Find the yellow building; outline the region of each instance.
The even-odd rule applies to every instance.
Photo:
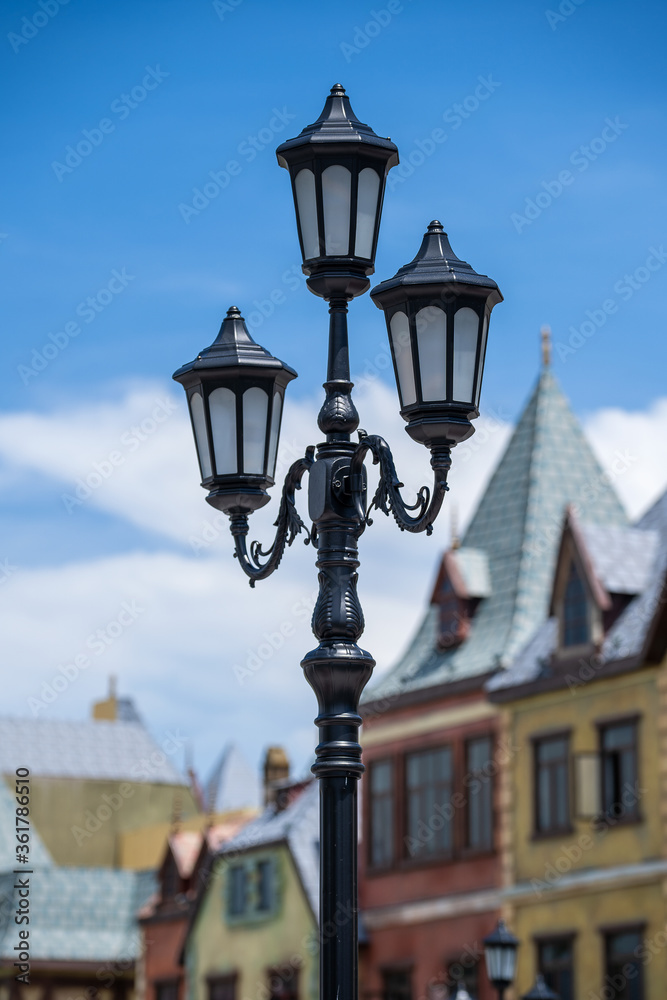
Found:
[[[304,787],[297,786],[268,807],[258,819],[246,825],[237,837],[225,844],[214,859],[190,920],[183,953],[188,1000],[265,1000],[278,996],[285,1000],[316,1000],[319,994],[317,933],[319,838],[319,801],[317,783],[311,781]]]
[[[553,580],[550,615],[514,662],[486,684],[490,698],[501,710],[501,728],[514,750],[502,779],[500,799],[505,914],[521,944],[517,972],[517,996],[529,989],[539,971],[564,1000],[665,1000],[667,989],[667,629],[665,578],[667,567],[667,493],[633,527],[589,525],[570,508],[565,519]]]

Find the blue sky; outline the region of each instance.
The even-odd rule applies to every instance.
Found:
[[[667,264],[664,42],[667,12],[658,1],[628,4],[600,0],[458,4],[421,0],[275,4],[268,0],[127,2],[8,0],[0,10],[0,75],[5,100],[0,255],[4,294],[0,411],[0,514],[4,523],[2,557],[16,567],[3,589],[14,622],[3,668],[11,678],[10,711],[24,713],[32,692],[132,590],[132,559],[188,572],[229,573],[229,592],[250,599],[228,566],[229,544],[195,553],[182,509],[209,516],[196,480],[182,410],[158,425],[135,452],[128,443],[125,470],[72,512],[62,499],[162,397],[180,401],[170,373],[212,340],[230,304],[253,316],[255,337],[301,374],[288,390],[296,414],[312,413],[326,358],[326,306],[304,289],[287,174],[276,166],[274,148],[316,117],[333,82],[345,84],[358,117],[397,142],[402,162],[387,190],[376,270],[381,281],[414,255],[427,222],[441,218],[457,254],[497,280],[506,299],[493,313],[482,409],[503,426],[515,419],[537,373],[540,325],[553,326],[555,371],[582,420],[617,410],[615,429],[640,421],[657,435],[667,356],[662,332]],[[187,695],[176,661],[158,671],[157,628],[143,623],[142,659],[131,635],[108,654],[125,691],[136,694],[156,730],[175,722]],[[191,700],[203,766],[224,738],[209,731],[216,717],[206,695],[206,662],[224,660],[225,642],[240,657],[245,648],[238,623],[221,609],[222,645],[213,625],[201,643],[202,674]],[[386,351],[382,317],[366,296],[351,307],[352,369],[379,375],[378,391],[392,382],[373,362]],[[429,586],[444,528],[435,547],[411,551],[392,534],[391,551],[410,565],[415,585],[402,594],[407,631]],[[253,719],[269,719],[271,695],[259,683],[244,715],[226,720],[228,734],[257,756]],[[102,664],[47,711],[76,717],[104,684]],[[67,594],[68,582],[90,602],[68,627],[47,593]],[[635,478],[633,501],[638,508],[667,477],[657,470]],[[294,695],[294,732],[311,709],[308,693]],[[195,191],[212,184],[211,173],[219,177],[208,204],[191,213]],[[102,586],[112,563],[123,581],[113,599]],[[313,732],[286,740],[301,757]],[[187,632],[190,606],[184,597],[174,605]],[[372,396],[365,424],[380,416],[380,397]],[[304,685],[296,664],[305,647],[291,656],[296,685]],[[99,606],[94,605],[90,581],[100,581]],[[368,571],[383,567],[379,546]],[[282,293],[270,316],[268,302],[276,289]],[[480,467],[488,472],[497,443]],[[173,487],[185,506],[168,500]],[[145,599],[159,599],[146,582]],[[472,494],[458,498],[464,513]],[[275,596],[276,578],[263,586]]]

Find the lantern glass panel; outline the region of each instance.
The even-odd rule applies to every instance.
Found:
[[[351,174],[347,168],[337,163],[326,168],[322,173],[322,187],[325,237],[325,249],[326,255],[347,255],[349,250],[350,209],[351,197]]]
[[[493,945],[486,948],[485,953],[486,963],[488,976],[491,982],[504,982],[511,983],[514,978],[516,955],[516,949],[512,947],[507,947],[500,945]]]
[[[458,310],[454,317],[453,376],[453,399],[473,403],[474,389],[475,363],[479,322],[479,317],[472,308],[464,307]]]
[[[380,178],[376,171],[371,168],[364,168],[359,175],[358,181],[355,256],[365,258],[371,258],[380,183]]]
[[[390,319],[390,332],[397,373],[402,406],[406,407],[416,402],[416,394],[409,326],[409,322],[405,313],[398,311]]]
[[[258,387],[253,387],[246,390],[243,395],[243,471],[247,474],[264,474],[264,459],[266,440],[268,405],[268,396],[265,390]]]
[[[217,475],[233,474],[237,472],[238,465],[237,458],[236,427],[236,396],[230,388],[220,387],[211,392],[209,398],[209,409],[216,469]]]
[[[190,399],[190,407],[196,443],[199,459],[202,479],[206,479],[212,475],[212,471],[208,443],[208,439],[204,407],[202,396],[199,392],[194,392]]]
[[[281,417],[282,401],[280,394],[275,391],[272,405],[271,424],[267,472],[270,477],[275,478],[275,469]]]
[[[484,368],[485,354],[487,339],[489,320],[489,316],[485,315],[483,323],[479,366],[477,376],[477,383],[475,393],[475,406],[479,408],[483,372]]]
[[[447,398],[446,387],[446,313],[438,306],[429,306],[419,310],[416,317],[416,325],[423,401],[443,401]]]
[[[295,188],[298,212],[303,242],[304,259],[316,258],[320,255],[315,184],[314,173],[309,169],[301,169],[295,179]]]

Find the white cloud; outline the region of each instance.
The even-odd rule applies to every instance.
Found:
[[[110,559],[91,552],[89,559],[49,568],[19,569],[4,581],[0,625],[3,636],[4,712],[21,715],[33,711],[66,718],[85,717],[93,700],[103,696],[108,673],[118,673],[121,692],[133,695],[147,719],[160,721],[161,731],[178,726],[193,739],[197,764],[208,766],[228,739],[235,738],[256,760],[264,744],[286,741],[296,765],[303,766],[314,745],[315,700],[302,675],[299,659],[315,645],[309,620],[316,584],[313,550],[299,538],[285,556],[277,575],[251,589],[234,559],[226,520],[205,504],[198,477],[191,432],[183,400],[162,384],[134,383],[118,400],[50,414],[22,413],[0,417],[0,455],[9,466],[0,489],[37,472],[53,480],[57,490],[74,497],[77,481],[97,472],[100,481],[84,502],[165,540],[163,552],[122,552]],[[394,522],[378,512],[360,542],[362,560],[359,587],[368,626],[360,643],[374,654],[380,671],[396,660],[421,616],[441,553],[448,543],[452,506],[456,506],[463,529],[511,432],[507,424],[492,415],[479,420],[476,436],[454,451],[450,492],[432,538],[399,532]],[[667,466],[667,400],[662,400],[643,413],[603,410],[587,419],[586,428],[605,468],[611,468],[619,450],[637,457],[627,474],[615,478],[615,484],[632,513],[644,507],[663,488]],[[378,381],[363,381],[356,398],[362,425],[370,434],[381,429],[390,443],[410,501],[419,485],[430,483],[429,455],[406,436],[393,390]],[[320,436],[315,424],[319,400],[287,402],[282,438],[282,471]],[[42,710],[37,702],[77,654],[89,657],[91,663]],[[252,537],[272,540],[277,497],[253,519]],[[143,610],[113,638],[108,625],[118,621],[124,602]],[[107,466],[114,451],[123,459],[104,477]],[[299,497],[299,508],[306,519],[306,490]],[[71,515],[75,522],[82,508],[73,505]],[[373,490],[377,474],[370,468],[370,485]]]

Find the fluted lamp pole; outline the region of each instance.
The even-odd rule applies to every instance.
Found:
[[[439,221],[430,224],[415,258],[370,293],[385,315],[403,416],[409,436],[429,448],[433,488],[423,487],[412,504],[405,503],[389,446],[381,437],[357,431],[359,420],[351,394],[347,320],[348,302],[368,290],[374,265],[387,172],[399,162],[396,146],[356,118],[342,85],[333,86],[319,119],[277,149],[278,163],[289,171],[296,212],[298,235],[308,287],[329,304],[329,348],[324,401],[317,420],[323,440],[292,465],[284,481],[273,543],[267,548],[247,543],[250,514],[269,501],[268,489],[273,486],[284,391],[296,372],[253,341],[237,308],[231,307],[214,344],[173,375],[186,389],[201,474],[208,502],[229,515],[236,556],[251,585],[277,570],[286,548],[302,530],[316,551],[319,591],[311,624],[319,645],[302,659],[303,670],[318,699],[320,739],[313,771],[320,781],[320,1000],[356,1000],[358,992],[357,875],[357,782],[364,770],[359,742],[359,699],[375,664],[370,654],[358,646],[365,624],[357,593],[358,543],[374,508],[393,516],[401,530],[430,533],[445,496],[452,448],[475,431],[471,421],[477,417],[490,312],[502,297],[495,282],[455,256]],[[367,497],[365,460],[369,452],[379,468],[379,483],[372,498]],[[296,509],[296,492],[308,472],[308,528]]]

